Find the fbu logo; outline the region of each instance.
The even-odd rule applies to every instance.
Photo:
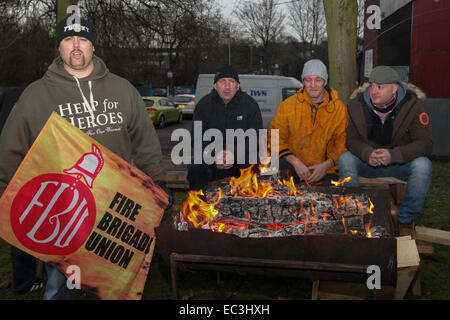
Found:
[[[103,166],[103,160],[100,150],[93,144],[91,153],[84,154],[71,169],[64,170],[65,174],[59,174],[53,173],[40,175],[27,182],[19,191],[13,201],[11,209],[11,226],[18,240],[29,249],[43,254],[58,255],[67,255],[77,250],[85,241],[91,232],[95,224],[96,212],[95,200],[90,190],[81,180],[82,177],[91,189],[94,180]]]

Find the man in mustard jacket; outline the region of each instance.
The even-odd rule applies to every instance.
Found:
[[[269,129],[279,129],[279,152],[280,158],[279,167],[283,179],[288,180],[292,176],[296,183],[302,180],[311,183],[330,185],[330,180],[337,180],[337,166],[340,155],[346,151],[346,128],[348,121],[347,109],[343,102],[339,99],[337,91],[327,85],[328,75],[326,67],[321,60],[313,59],[305,63],[301,77],[304,85],[297,94],[290,97],[281,103]]]

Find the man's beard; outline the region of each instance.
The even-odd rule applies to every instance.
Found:
[[[86,67],[85,62],[85,58],[83,55],[81,58],[81,63],[74,64],[72,56],[69,60],[69,65],[72,69],[76,70],[80,70],[85,68]]]

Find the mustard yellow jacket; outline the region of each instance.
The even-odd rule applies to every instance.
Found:
[[[292,153],[298,158],[307,166],[318,164],[328,159],[332,161],[332,167],[326,173],[337,173],[337,168],[339,156],[346,151],[346,129],[348,122],[348,115],[347,108],[339,98],[336,90],[326,87],[324,97],[324,101],[319,105],[310,102],[307,94],[304,88],[301,88],[297,94],[290,97],[281,103],[274,118],[268,130],[279,129],[279,153],[280,159]]]

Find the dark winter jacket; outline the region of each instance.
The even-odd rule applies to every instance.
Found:
[[[424,110],[422,100],[425,99],[425,94],[417,87],[410,83],[406,84],[400,83],[396,105],[383,124],[375,113],[368,94],[369,90],[369,84],[365,84],[353,92],[348,108],[349,116],[349,123],[347,129],[347,139],[346,141],[348,150],[357,156],[363,161],[368,162],[370,156],[374,149],[381,148],[385,148],[390,151],[392,163],[403,164],[421,156],[428,156],[431,154],[433,142],[432,133],[429,116]],[[381,131],[379,135],[374,129]]]
[[[5,91],[0,97],[0,134],[6,121],[12,109],[16,103],[22,93],[24,89],[25,88],[16,88]]]
[[[202,127],[202,138],[206,130],[211,129],[217,129],[223,134],[223,150],[227,150],[226,143],[226,129],[241,129],[245,132],[249,129],[255,129],[256,134],[263,126],[261,113],[257,102],[249,95],[239,90],[230,102],[226,105],[218,94],[214,88],[210,93],[201,99],[198,103],[195,108],[193,119],[193,124],[191,132],[192,144],[195,150],[194,139],[201,139],[194,131],[195,121],[201,121]],[[234,147],[235,163],[237,163],[237,147],[242,145],[243,141],[238,141],[239,139],[234,139]],[[248,163],[248,158],[249,152],[258,152],[253,148],[251,149],[246,138],[247,143],[245,144],[246,156],[246,163]],[[206,146],[212,141],[202,141],[203,153]]]

